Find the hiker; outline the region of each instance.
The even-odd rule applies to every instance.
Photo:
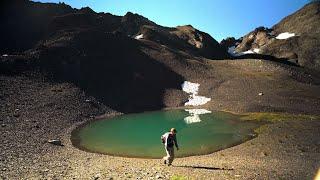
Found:
[[[171,165],[174,158],[174,145],[176,146],[177,150],[179,150],[178,143],[177,144],[176,134],[177,132],[175,128],[171,128],[170,132],[167,132],[161,136],[162,143],[164,144],[167,156],[163,157],[164,163],[164,164],[168,164],[169,167]]]

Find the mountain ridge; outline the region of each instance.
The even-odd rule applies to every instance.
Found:
[[[284,18],[271,28],[259,27],[238,39],[231,38],[223,40],[220,44],[225,47],[226,51],[230,47],[235,46],[235,53],[247,53],[246,57],[255,56],[258,54],[263,55],[272,56],[279,59],[292,62],[300,66],[307,68],[311,70],[320,71],[320,31],[318,27],[320,26],[320,1],[312,2],[306,5],[294,13]],[[284,33],[293,34],[293,37],[289,37],[284,39],[278,39],[278,36]],[[256,50],[260,52],[252,52]],[[254,55],[247,55],[252,54]]]

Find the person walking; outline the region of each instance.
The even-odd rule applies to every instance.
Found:
[[[178,151],[179,149],[177,140],[176,135],[177,132],[175,128],[171,128],[170,132],[167,132],[161,136],[162,143],[164,144],[166,152],[167,155],[164,158],[163,156],[164,164],[168,164],[169,167],[172,163],[174,159],[174,144],[176,147]]]

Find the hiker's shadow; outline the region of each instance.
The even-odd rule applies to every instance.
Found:
[[[172,165],[173,167],[184,168],[189,168],[198,169],[213,170],[223,170],[230,171],[235,169],[229,168],[224,168],[214,167],[200,166],[182,166]]]

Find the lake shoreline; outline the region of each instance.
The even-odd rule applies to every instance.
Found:
[[[1,76],[1,81],[6,83],[10,97],[2,100],[2,104],[6,104],[6,108],[1,108],[1,145],[0,178],[5,179],[89,179],[96,177],[103,179],[155,179],[160,177],[165,180],[175,176],[199,179],[275,179],[279,178],[288,179],[313,179],[320,165],[320,145],[319,136],[320,123],[318,119],[303,120],[295,119],[275,122],[265,125],[258,137],[241,144],[210,154],[176,159],[171,167],[164,166],[160,159],[147,159],[119,157],[86,152],[73,146],[70,138],[72,130],[80,125],[104,114],[114,115],[120,113],[103,106],[92,106],[94,100],[87,102],[88,97],[80,89],[71,84],[65,83],[52,83],[23,76]],[[61,139],[63,146],[58,146],[47,143],[48,139]],[[206,108],[213,111],[216,107]]]
[[[129,153],[123,149],[123,153],[116,151],[108,152],[112,149],[106,150],[104,149],[112,144],[105,144],[109,139],[107,138],[115,139],[108,136],[105,131],[112,131],[115,136],[118,132],[123,134],[134,129],[134,133],[142,132],[144,128],[153,131],[159,132],[168,129],[164,127],[158,129],[155,127],[161,127],[163,124],[170,123],[171,120],[165,117],[173,117],[181,122],[181,125],[176,124],[171,126],[178,128],[179,144],[187,149],[191,148],[195,151],[180,152],[182,151],[177,152],[175,156],[178,158],[211,154],[218,151],[238,145],[254,138],[259,134],[254,131],[266,123],[265,122],[243,121],[241,119],[241,115],[236,116],[235,114],[227,113],[220,111],[207,111],[211,113],[204,116],[200,115],[201,120],[205,122],[206,125],[201,125],[202,121],[196,122],[197,126],[201,126],[201,129],[206,128],[208,126],[215,129],[211,131],[217,134],[209,136],[201,131],[196,131],[199,127],[192,131],[194,134],[198,134],[203,137],[206,137],[212,141],[216,141],[220,145],[199,139],[194,140],[198,146],[193,143],[191,147],[183,137],[187,134],[181,134],[182,129],[190,132],[190,128],[193,128],[192,124],[186,124],[184,118],[191,115],[190,113],[186,114],[180,112],[185,112],[182,106],[181,108],[169,109],[154,111],[147,111],[142,113],[126,114],[122,114],[110,116],[103,118],[97,118],[82,124],[74,128],[71,133],[71,141],[74,147],[87,152],[130,158],[155,159],[161,159],[164,153],[155,155],[155,152],[143,153],[143,155],[138,151],[134,154],[135,151]],[[128,123],[136,122],[135,123],[127,125],[127,123],[121,125],[121,127],[128,127],[125,129],[114,130],[113,128],[109,129],[106,126],[103,131],[102,131],[101,126],[109,122],[110,120],[117,121],[118,119],[122,121],[131,119]],[[157,146],[157,149],[163,150],[163,146],[157,141],[152,143],[146,138],[144,143],[149,145],[142,145],[147,149],[153,148],[153,146]],[[136,123],[141,124],[148,123],[140,120],[147,119],[147,121],[156,121],[150,126],[145,126],[141,129],[134,128]],[[141,134],[140,136],[127,141],[131,142],[140,139],[140,140],[136,142],[132,145],[138,144],[145,136]],[[86,128],[84,137],[90,136],[92,138],[86,139],[81,139],[80,133]],[[120,143],[120,146],[126,146],[125,139],[119,139]],[[91,142],[99,144],[99,148],[95,148],[89,143]],[[153,135],[153,139],[157,139],[161,134]],[[102,132],[105,137],[104,137],[102,143],[100,138]],[[206,151],[199,148],[201,146],[208,149]],[[216,139],[217,137],[226,138],[223,140]],[[94,131],[92,126],[98,128]],[[99,126],[93,125],[99,122]],[[237,138],[233,136],[241,136],[241,138]],[[110,140],[114,143],[118,141]],[[231,134],[227,137],[225,135],[227,134]],[[98,142],[94,141],[98,138]],[[161,115],[161,118],[156,118]],[[154,148],[153,151],[157,151]]]

